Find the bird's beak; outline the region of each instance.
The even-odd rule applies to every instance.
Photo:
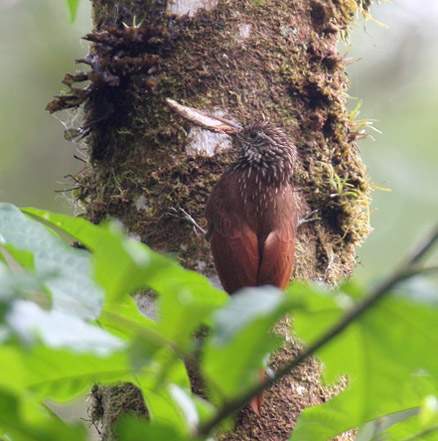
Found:
[[[202,111],[186,106],[184,106],[167,97],[166,102],[169,107],[185,119],[196,125],[215,132],[227,134],[235,134],[242,130],[242,127],[238,124],[220,117],[209,115]]]

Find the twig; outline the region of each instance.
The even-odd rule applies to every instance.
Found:
[[[429,235],[424,238],[413,250],[410,255],[405,265],[409,265],[411,266],[419,262],[429,251],[435,244],[438,240],[438,225],[436,225]]]
[[[183,214],[185,219],[194,225],[194,227],[200,231],[203,235],[206,235],[206,230],[199,225],[195,220],[186,210],[181,207],[179,209]]]
[[[176,208],[172,207],[170,211],[171,211],[177,214],[179,212],[178,211],[182,213],[183,217],[183,218],[194,226],[195,231],[198,230],[204,235],[205,235],[207,234],[206,230],[199,225],[196,221],[184,208],[180,207]]]
[[[306,224],[312,222],[317,221],[322,219],[316,214],[319,212],[319,209],[315,209],[307,213],[303,218],[298,220],[297,227],[297,229]]]
[[[78,160],[86,164],[87,164],[87,161],[83,158],[76,154],[75,155],[74,153],[73,158]]]
[[[268,377],[263,381],[242,395],[224,404],[212,418],[199,427],[198,431],[198,435],[205,436],[209,435],[212,430],[224,420],[242,408],[254,398],[278,382],[308,358],[314,355],[317,351],[335,338],[346,329],[349,325],[355,321],[376,304],[398,284],[407,279],[419,274],[433,272],[438,272],[438,267],[421,268],[415,267],[419,261],[432,247],[438,240],[438,224],[430,235],[410,254],[406,260],[393,275],[376,286],[365,299],[354,307],[344,315],[344,317],[316,341],[301,352],[294,359],[287,363],[275,373],[272,377]]]
[[[81,186],[77,186],[73,187],[61,190],[54,190],[55,193],[66,193],[71,192],[77,190],[81,188]]]

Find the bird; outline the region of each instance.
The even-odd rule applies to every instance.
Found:
[[[208,226],[207,234],[218,276],[225,290],[232,295],[242,288],[266,285],[273,285],[283,290],[287,287],[294,267],[297,224],[297,210],[296,195],[293,184],[293,173],[296,160],[296,149],[282,129],[263,120],[235,130],[233,141],[238,150],[237,160],[224,173],[214,187],[207,202],[206,215]]]
[[[297,159],[297,149],[283,129],[262,119],[245,126],[168,100],[169,106],[185,118],[200,126],[216,132],[230,135],[234,146],[238,151],[237,158],[223,174],[213,188],[206,204],[207,231],[206,236],[210,244],[216,270],[224,290],[232,296],[242,288],[268,285],[272,285],[284,291],[288,285],[294,269],[296,239],[298,224],[298,212],[296,194],[293,183],[294,171]],[[250,408],[259,416],[262,402],[262,395],[251,401]],[[262,381],[266,374],[262,369],[260,376]]]

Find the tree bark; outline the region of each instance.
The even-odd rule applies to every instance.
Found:
[[[362,132],[346,110],[347,79],[342,58],[335,49],[338,39],[345,35],[358,7],[354,0],[93,0],[95,35],[89,38],[93,43],[88,61],[93,72],[91,93],[75,104],[84,104],[86,116],[80,133],[87,136],[87,167],[77,178],[81,187],[76,196],[77,204],[93,222],[99,222],[107,216],[119,218],[133,234],[155,249],[175,255],[183,265],[214,277],[214,269],[207,242],[196,225],[205,226],[204,209],[209,192],[234,155],[230,137],[191,126],[169,110],[164,98],[171,98],[186,105],[218,114],[243,124],[265,118],[282,127],[294,141],[299,153],[299,166],[295,177],[302,218],[315,209],[315,219],[299,228],[295,278],[320,281],[332,284],[349,275],[355,263],[356,249],[368,233],[368,181],[355,142]],[[335,392],[320,384],[318,362],[309,361],[267,393],[261,418],[243,410],[234,431],[220,436],[221,440],[286,441],[302,408],[326,401]],[[285,323],[278,331],[285,336],[285,347],[274,356],[271,364],[275,368],[295,354],[299,345],[290,336]]]

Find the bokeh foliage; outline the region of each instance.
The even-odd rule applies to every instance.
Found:
[[[197,427],[208,420],[229,400],[244,393],[256,383],[264,358],[278,347],[279,341],[270,330],[280,317],[292,313],[296,334],[305,342],[313,342],[367,293],[363,287],[351,281],[332,291],[314,285],[295,283],[284,293],[268,287],[246,289],[230,298],[201,275],[184,269],[172,260],[157,253],[126,235],[117,223],[96,226],[82,219],[35,209],[20,210],[9,204],[0,204],[1,259],[0,264],[0,316],[2,345],[0,349],[2,372],[0,379],[0,433],[14,440],[87,439],[84,425],[64,422],[49,409],[47,402],[66,402],[86,393],[93,385],[130,381],[142,390],[150,415],[149,421],[123,417],[118,426],[119,439],[195,440]],[[291,441],[325,441],[351,428],[362,427],[357,439],[361,441],[383,439],[402,441],[427,431],[429,440],[438,439],[437,423],[438,359],[435,352],[438,342],[435,330],[438,323],[438,299],[432,289],[428,301],[416,299],[415,285],[411,284],[393,292],[318,352],[327,382],[332,383],[347,374],[349,384],[344,392],[323,405],[307,409],[300,417]],[[210,394],[208,401],[192,394],[183,359],[192,357],[199,343],[194,333],[202,324],[210,327],[200,365]],[[146,317],[137,308],[132,295],[142,289],[152,289],[157,295],[156,318]],[[72,238],[80,242],[86,249],[69,246]]]

